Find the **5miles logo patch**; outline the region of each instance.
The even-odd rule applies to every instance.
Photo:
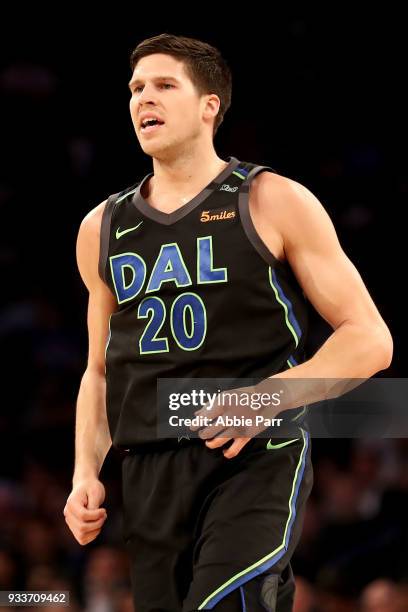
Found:
[[[205,210],[201,212],[200,220],[201,222],[220,221],[231,219],[235,218],[236,214],[235,209],[231,208],[220,208],[222,209]]]

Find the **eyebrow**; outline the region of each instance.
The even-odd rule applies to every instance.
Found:
[[[162,80],[177,82],[175,83],[180,83],[180,82],[177,78],[170,76],[158,76],[153,78],[153,81],[164,81]],[[136,80],[131,80],[128,84],[129,89],[131,90],[133,86],[142,83],[142,80],[138,79],[134,79]]]

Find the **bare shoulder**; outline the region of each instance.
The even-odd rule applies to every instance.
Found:
[[[296,181],[285,176],[270,172],[265,171],[257,175],[253,180],[251,186],[251,190],[255,202],[258,207],[264,208],[266,213],[278,213],[293,212],[293,208],[298,208],[320,204],[318,200],[310,190],[304,185]]]
[[[296,240],[291,224],[294,219],[299,219],[299,209],[305,188],[300,184],[284,176],[274,173],[265,171],[257,175],[251,182],[249,201],[250,214],[256,231],[274,257],[283,263],[288,260],[288,243],[292,240]]]
[[[83,280],[88,289],[98,281],[98,269],[100,236],[102,216],[107,202],[107,199],[89,211],[83,219],[79,228],[76,247],[77,262],[80,273]]]
[[[80,234],[81,232],[87,235],[92,236],[99,238],[103,213],[107,202],[107,198],[88,212],[83,219],[80,226]]]
[[[88,368],[103,376],[105,375],[105,353],[106,343],[109,331],[109,319],[111,314],[116,311],[118,305],[115,297],[106,283],[99,274],[100,238],[102,217],[108,200],[105,200],[89,211],[83,219],[79,229],[76,247],[77,264],[80,275],[89,293],[87,322],[89,339]]]
[[[301,242],[305,240],[309,234],[310,239],[316,240],[319,233],[323,233],[331,237],[334,230],[328,214],[319,199],[304,185],[290,178],[271,172],[262,172],[254,178],[251,188],[252,193],[251,200],[251,210],[265,223],[273,227],[282,237],[286,249],[292,241]]]

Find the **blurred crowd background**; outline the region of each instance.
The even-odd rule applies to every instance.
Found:
[[[230,7],[224,17],[205,21],[205,14],[168,19],[148,5],[126,12],[93,16],[53,14],[48,22],[35,12],[4,21],[0,70],[2,160],[0,178],[1,243],[0,248],[1,301],[0,310],[1,381],[0,444],[0,590],[69,590],[71,595],[70,609],[91,612],[126,612],[132,610],[127,563],[121,536],[120,455],[111,451],[100,474],[107,491],[108,520],[96,542],[82,548],[69,533],[62,512],[71,487],[76,396],[87,359],[86,293],[75,264],[75,240],[83,216],[105,198],[142,178],[151,169],[151,161],[140,152],[128,111],[131,50],[144,38],[165,31],[202,38],[220,48],[233,70],[232,106],[215,140],[216,152],[267,165],[307,186],[320,199],[333,220],[344,249],[356,266],[394,336],[394,362],[381,376],[403,378],[407,360],[402,350],[404,332],[405,220],[408,187],[404,79],[403,24],[398,14],[373,9],[360,15],[343,7],[328,14],[307,9],[279,14],[271,2],[271,17],[264,19],[263,10],[249,16]],[[307,509],[302,538],[293,561],[298,583],[295,612],[401,612],[408,610],[408,444],[406,439],[313,440],[315,484]],[[311,311],[311,329],[308,351],[311,355],[330,333],[327,324]]]

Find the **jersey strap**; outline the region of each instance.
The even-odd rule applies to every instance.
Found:
[[[103,213],[101,222],[100,239],[100,246],[98,270],[100,278],[106,283],[105,273],[106,263],[108,255],[110,234],[111,220],[115,203],[120,193],[113,194],[108,197]]]
[[[110,236],[112,217],[114,213],[116,206],[132,192],[139,183],[137,183],[130,187],[109,196],[104,209],[101,222],[100,239],[100,247],[98,267],[98,273],[103,282],[107,282],[105,273],[107,260],[109,251]]]
[[[252,180],[261,172],[268,171],[276,173],[274,169],[268,166],[254,166],[247,175],[241,186],[239,193],[239,199],[238,204],[242,227],[248,239],[258,253],[266,262],[270,266],[287,267],[273,255],[260,237],[254,226],[249,209],[249,193]]]

